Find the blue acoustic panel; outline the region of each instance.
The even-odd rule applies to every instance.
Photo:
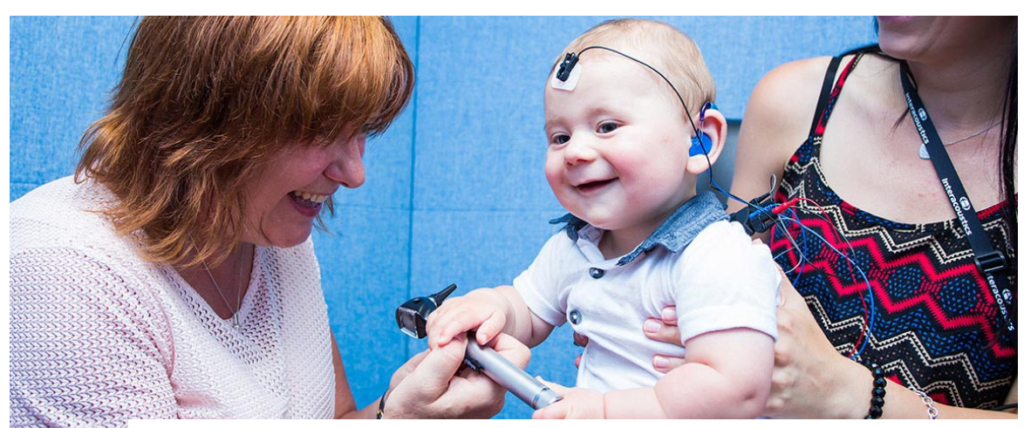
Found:
[[[543,86],[548,71],[563,42],[549,28],[558,18],[529,18],[507,17],[483,18],[451,17],[423,17],[421,26],[419,102],[417,106],[416,153],[414,184],[416,209],[552,209],[558,207],[544,180],[543,169],[546,146],[543,130]]]
[[[12,201],[39,185],[73,173],[80,154],[77,150],[78,142],[87,126],[102,115],[111,90],[116,84],[123,68],[125,43],[133,32],[134,17],[10,17],[10,181],[12,185],[10,196]]]
[[[359,408],[371,404],[387,388],[391,375],[407,358],[405,339],[396,327],[393,308],[406,300],[408,276],[409,216],[407,211],[341,205],[336,216],[328,221],[329,233],[316,232],[313,237],[321,271],[322,282],[331,325],[340,348],[349,382]]]

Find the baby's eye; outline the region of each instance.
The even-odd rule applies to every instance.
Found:
[[[619,126],[617,123],[611,122],[604,122],[599,125],[597,131],[599,134],[608,133],[615,131]]]
[[[561,145],[566,143],[569,142],[570,138],[568,135],[562,134],[556,134],[558,135],[553,135],[550,139],[550,143],[552,144]]]

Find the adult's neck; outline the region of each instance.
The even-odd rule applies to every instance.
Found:
[[[255,245],[244,242],[229,250],[224,250],[227,254],[226,259],[213,265],[208,262],[201,262],[188,268],[180,267],[176,269],[188,283],[198,290],[200,288],[219,289],[219,293],[231,300],[230,305],[235,305],[238,295],[243,295],[247,287],[255,251]],[[194,251],[190,253],[190,259],[194,259],[196,255]]]
[[[976,130],[998,119],[1005,94],[1010,60],[1007,54],[1011,54],[1005,47],[986,46],[955,56],[950,56],[934,60],[908,61],[910,69],[914,76],[918,92],[940,132],[949,131]]]

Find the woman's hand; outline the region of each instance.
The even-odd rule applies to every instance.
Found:
[[[668,306],[662,310],[660,319],[649,319],[644,322],[643,327],[644,332],[647,337],[653,340],[666,343],[677,344],[681,344],[680,339],[680,332],[677,323],[677,315],[675,306]],[[655,355],[652,359],[652,364],[655,369],[662,373],[666,373],[680,366],[685,362],[685,358],[673,356]]]
[[[643,327],[644,332],[647,337],[653,340],[666,343],[676,344],[680,344],[680,335],[677,323],[677,315],[675,306],[668,306],[662,310],[660,319],[651,318],[644,322]],[[673,356],[655,355],[652,360],[652,364],[655,369],[662,373],[666,373],[677,367],[681,366],[685,362],[685,358]],[[588,338],[578,333],[573,333],[574,345],[581,347],[585,347],[588,343]],[[582,355],[578,355],[575,359],[574,364],[578,369]]]
[[[490,418],[503,408],[506,391],[485,376],[470,370],[459,371],[464,358],[466,347],[466,335],[459,335],[447,344],[419,353],[396,371],[392,378],[384,412],[386,418]],[[519,367],[524,369],[530,358],[530,352],[527,347],[510,336],[502,334],[491,342],[497,352]]]
[[[778,418],[862,418],[867,414],[872,377],[868,369],[838,353],[818,325],[802,297],[795,289],[784,275],[780,289],[780,304],[777,311],[778,333],[779,337],[775,345],[775,365],[772,376],[772,388],[766,407],[766,416]]]

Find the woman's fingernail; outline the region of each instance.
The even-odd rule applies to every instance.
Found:
[[[662,319],[666,321],[677,320],[677,313],[675,307],[668,307],[662,310],[661,315]]]
[[[661,369],[668,368],[668,359],[664,357],[655,355],[653,358],[653,364],[655,368]]]
[[[657,333],[661,328],[661,324],[654,320],[648,319],[643,324],[643,330],[648,333]]]
[[[478,343],[485,343],[485,345],[488,341],[488,336],[485,334],[478,334]]]
[[[763,243],[760,238],[756,238],[752,241],[755,245],[759,244],[761,244]]]

